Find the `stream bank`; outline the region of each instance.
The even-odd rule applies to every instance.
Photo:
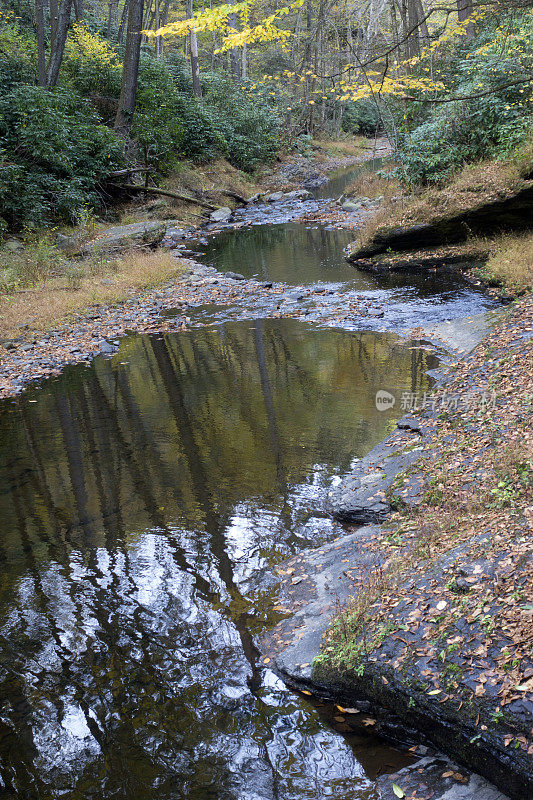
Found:
[[[439,391],[426,398],[407,397],[409,416],[399,422],[398,430],[357,464],[352,475],[329,490],[328,510],[340,519],[360,523],[374,520],[383,522],[352,530],[327,547],[298,555],[279,569],[285,590],[284,605],[295,613],[270,633],[263,644],[267,655],[290,685],[332,699],[353,711],[345,715],[348,722],[372,706],[382,735],[412,741],[414,730],[424,733],[427,742],[497,785],[508,796],[521,800],[532,795],[531,760],[533,745],[529,737],[533,715],[533,665],[529,648],[532,631],[531,600],[531,410],[533,311],[529,297],[515,304],[473,352],[451,366]],[[405,796],[492,798],[490,786],[474,794],[447,794],[449,785],[433,796],[423,793],[424,776],[406,771]]]

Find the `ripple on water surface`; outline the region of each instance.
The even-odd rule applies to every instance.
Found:
[[[332,475],[346,473],[354,456],[361,456],[394,426],[395,412],[377,412],[374,401],[376,389],[422,391],[429,385],[424,371],[435,363],[426,351],[406,349],[393,335],[320,330],[287,319],[236,323],[156,337],[134,336],[124,339],[117,356],[74,368],[0,408],[0,492],[2,580],[1,590],[0,677],[2,688],[0,772],[5,798],[164,800],[172,798],[245,800],[374,799],[373,776],[399,762],[396,752],[373,740],[344,737],[332,727],[326,712],[290,693],[258,659],[253,638],[279,619],[272,566],[283,558],[338,534],[333,524],[321,515],[322,497]]]

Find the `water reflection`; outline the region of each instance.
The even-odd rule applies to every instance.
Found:
[[[335,306],[349,305],[350,301],[372,301],[385,313],[385,322],[394,330],[423,323],[428,324],[444,319],[466,316],[483,311],[495,303],[484,292],[469,285],[460,275],[444,270],[436,271],[371,273],[360,271],[345,260],[343,249],[354,240],[354,232],[349,230],[333,230],[296,223],[273,225],[255,225],[242,229],[229,229],[216,235],[204,249],[205,254],[202,260],[222,272],[236,271],[248,278],[289,284],[300,287],[316,284],[330,284],[331,294],[330,303]],[[328,305],[328,298],[321,298],[321,305]]]
[[[376,157],[357,165],[350,167],[342,167],[329,173],[327,182],[312,191],[313,196],[317,199],[336,198],[340,197],[357,177],[367,172],[377,172],[383,166],[384,160],[382,157]]]
[[[340,282],[353,280],[357,274],[344,258],[343,249],[354,240],[353,231],[342,230],[334,231],[319,227],[311,227],[294,222],[274,225],[255,225],[248,228],[224,231],[216,235],[205,249],[205,262],[213,264],[219,271],[237,271],[250,278],[301,285],[323,281]],[[360,288],[373,288],[375,281],[360,272]]]
[[[123,798],[127,800],[229,798],[374,798],[371,776],[367,776],[351,744],[328,727],[315,710],[287,692],[271,673],[260,668],[253,636],[278,618],[273,610],[275,586],[268,566],[304,546],[334,534],[330,521],[320,517],[321,496],[329,475],[348,469],[351,457],[365,453],[393,425],[393,418],[374,409],[375,389],[424,390],[428,355],[397,344],[395,336],[316,330],[288,319],[239,323],[162,337],[126,338],[116,358],[69,370],[60,378],[3,406],[0,416],[1,609],[0,642],[1,713],[0,718],[0,774],[6,798]],[[379,763],[389,751],[382,747],[375,756]]]

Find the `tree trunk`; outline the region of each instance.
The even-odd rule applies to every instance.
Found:
[[[423,46],[427,46],[430,41],[429,31],[427,21],[427,15],[423,5],[422,0],[414,0],[417,7],[419,22],[419,32],[420,40]]]
[[[46,76],[45,32],[45,26],[44,15],[43,0],[35,0],[36,27],[37,39],[37,56],[38,78],[39,86],[46,87],[47,83]]]
[[[153,23],[154,25],[154,30],[157,30],[161,27],[160,22],[160,4],[159,0],[155,0],[154,17]],[[155,37],[154,46],[156,58],[160,57],[160,37]]]
[[[142,30],[147,30],[150,26],[149,24],[152,5],[152,0],[148,0],[148,2],[144,16],[141,26]],[[147,36],[141,35],[141,44],[146,41]]]
[[[241,62],[241,76],[243,80],[247,78],[247,46],[245,42],[241,49],[241,53],[242,57]]]
[[[230,52],[230,56],[231,72],[233,76],[234,80],[239,81],[241,78],[241,65],[239,55],[239,48],[233,48]],[[236,14],[230,14],[229,17],[229,24],[234,30],[238,30],[238,25],[237,21]]]
[[[80,22],[83,21],[84,15],[84,0],[74,0],[74,9],[76,22]]]
[[[196,98],[201,99],[202,95],[199,64],[196,32],[193,27],[190,32],[190,58],[193,88],[193,92]],[[192,19],[194,15],[193,0],[186,0],[186,14],[188,19]]]
[[[59,0],[49,0],[50,22],[50,45],[51,51],[53,50],[58,26],[59,16]]]
[[[47,85],[49,89],[54,88],[57,82],[66,42],[67,35],[70,22],[72,4],[73,0],[63,0],[59,13],[58,23],[49,62],[47,76]]]
[[[108,5],[107,39],[109,43],[111,39],[111,34],[112,30],[116,28],[117,24],[118,10],[118,0],[109,0]]]
[[[420,38],[419,27],[420,23],[418,6],[416,0],[408,0],[408,29],[409,33],[408,38],[408,52],[410,57],[420,56]]]
[[[395,57],[397,62],[401,61],[401,52],[399,43],[400,39],[400,31],[396,11],[395,0],[392,0],[390,5],[391,25],[392,29],[393,41],[395,48]]]
[[[170,0],[166,0],[164,5],[160,23],[163,28],[167,23],[169,11],[170,4]],[[159,54],[162,55],[164,48],[164,36],[159,36],[161,37],[157,37],[159,41]]]
[[[472,0],[457,0],[457,6],[458,20],[461,22],[468,20],[471,16],[473,12]],[[473,37],[474,33],[474,27],[472,23],[469,23],[466,27],[466,33],[469,38]]]
[[[128,18],[129,0],[125,0],[121,17],[117,39],[118,43],[122,43],[124,32],[127,16]]]
[[[141,29],[143,18],[144,0],[130,0],[128,18],[126,38],[126,46],[123,67],[121,92],[119,100],[119,104],[114,126],[115,132],[124,138],[128,138],[131,129],[136,99],[140,56],[141,36]]]

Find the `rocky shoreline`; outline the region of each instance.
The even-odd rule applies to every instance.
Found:
[[[531,554],[526,535],[531,526],[530,461],[526,481],[521,471],[517,486],[499,471],[498,463],[507,451],[522,464],[517,437],[531,438],[526,407],[511,393],[531,384],[532,306],[524,297],[472,353],[452,366],[439,393],[454,393],[455,407],[433,406],[399,421],[399,429],[357,464],[353,474],[331,490],[325,507],[337,519],[356,524],[388,520],[386,525],[373,524],[345,531],[337,540],[314,551],[300,554],[280,568],[283,606],[293,613],[272,630],[261,646],[290,686],[332,700],[352,711],[345,716],[348,724],[371,709],[376,730],[383,736],[408,744],[418,736],[462,765],[461,778],[453,784],[430,781],[431,763],[409,768],[399,779],[406,797],[488,799],[502,796],[487,780],[516,800],[532,796],[531,765],[533,745],[528,738],[533,718],[533,667],[526,643],[531,635]],[[466,398],[490,392],[491,403],[466,409]],[[474,779],[475,795],[465,790],[464,767],[484,777]],[[512,502],[498,494],[512,485]],[[392,797],[389,781],[381,796]],[[439,517],[446,520],[436,537]],[[482,427],[476,443],[476,424]]]

